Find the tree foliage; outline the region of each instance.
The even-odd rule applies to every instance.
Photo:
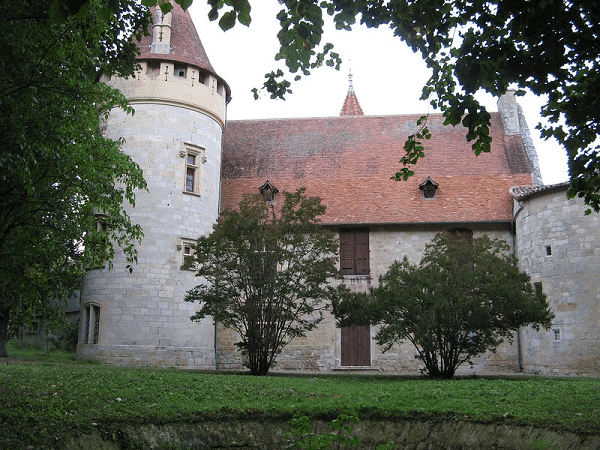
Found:
[[[568,152],[571,181],[568,196],[581,196],[594,211],[600,211],[600,145],[597,138],[600,131],[600,57],[597,42],[600,37],[600,10],[595,0],[549,0],[523,6],[523,1],[475,0],[389,0],[281,0],[282,10],[277,14],[281,27],[277,36],[281,45],[275,59],[284,61],[288,72],[297,79],[323,64],[339,67],[340,61],[331,44],[322,42],[325,15],[331,16],[337,29],[351,30],[358,22],[369,27],[389,26],[395,35],[421,56],[433,73],[424,86],[421,98],[442,111],[447,125],[463,125],[466,129],[466,137],[476,154],[490,151],[490,113],[473,97],[476,92],[485,91],[497,97],[505,93],[509,87],[517,89],[518,94],[530,91],[546,99],[540,113],[550,121],[547,125],[538,125],[544,138],[556,138]],[[212,7],[210,18],[217,20],[219,7],[229,6],[220,23],[223,28],[231,28],[236,11],[244,25],[249,21],[250,5],[248,0],[208,0]],[[406,153],[399,161],[404,165],[394,178],[405,179],[412,174],[411,168],[423,155],[423,144],[415,134],[406,143]],[[291,89],[285,73],[280,70],[267,73],[264,86],[273,98],[283,98]]]
[[[451,378],[459,366],[479,354],[494,350],[504,340],[512,341],[513,332],[522,326],[531,325],[537,329],[550,327],[553,315],[544,295],[535,292],[528,275],[519,271],[515,257],[508,253],[509,247],[505,242],[482,237],[471,241],[446,233],[440,233],[427,246],[420,264],[412,264],[406,258],[393,264],[369,295],[356,295],[334,304],[334,312],[341,326],[370,323],[381,325],[375,339],[387,351],[395,344],[406,340],[413,344],[425,366],[425,372],[433,378]]]
[[[294,193],[283,193],[282,205],[270,204],[260,195],[245,197],[237,210],[224,211],[210,236],[199,238],[195,248],[195,259],[202,282],[187,294],[186,301],[200,302],[200,309],[191,319],[198,320],[209,316],[226,327],[235,330],[242,339],[238,345],[252,374],[265,375],[285,345],[295,338],[314,328],[322,319],[322,311],[335,291],[329,284],[329,280],[338,276],[337,259],[338,243],[332,234],[321,227],[319,218],[325,210],[318,197],[307,197],[301,188]]]
[[[137,255],[133,244],[143,236],[140,227],[132,223],[124,209],[124,202],[134,203],[134,189],[146,187],[141,170],[120,148],[121,143],[107,139],[101,133],[102,119],[115,107],[128,108],[125,98],[117,91],[97,82],[101,71],[126,76],[133,74],[137,48],[128,36],[148,20],[148,14],[133,1],[118,1],[120,14],[107,19],[99,13],[101,1],[88,1],[86,9],[60,20],[52,20],[49,3],[39,0],[4,3],[0,13],[2,57],[0,61],[0,211],[0,355],[5,355],[6,326],[10,317],[20,320],[51,306],[49,299],[66,299],[78,285],[86,268],[96,266],[112,258],[116,247],[121,247],[132,263]]]

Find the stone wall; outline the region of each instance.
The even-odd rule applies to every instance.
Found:
[[[360,448],[364,450],[376,449],[378,445],[394,442],[397,450],[443,449],[448,450],[476,450],[483,449],[516,450],[537,449],[592,450],[600,448],[600,436],[582,435],[545,429],[505,424],[481,424],[458,421],[454,422],[434,421],[384,421],[363,420],[353,428],[353,435],[360,437]],[[120,426],[118,441],[113,433],[113,440],[101,437],[99,433],[70,439],[60,447],[66,450],[84,450],[91,449],[116,450],[122,448],[149,448],[157,450],[174,448],[203,450],[220,449],[255,450],[281,450],[289,441],[289,427],[286,422],[272,421],[235,421],[222,422],[183,423],[179,424]],[[328,423],[321,421],[312,421],[312,430],[319,435],[332,431]]]

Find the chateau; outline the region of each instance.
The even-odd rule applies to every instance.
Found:
[[[434,136],[426,144],[426,157],[415,167],[415,175],[405,182],[392,182],[406,137],[414,132],[419,115],[365,116],[351,84],[339,117],[291,119],[226,121],[226,108],[231,97],[230,86],[213,70],[189,14],[176,5],[170,14],[155,13],[152,34],[141,42],[140,70],[134,79],[107,79],[103,80],[122,91],[136,111],[133,116],[114,109],[104,127],[108,138],[125,138],[124,150],[142,167],[149,189],[136,194],[136,207],[127,209],[133,221],[142,225],[145,236],[132,274],[122,254],[116,256],[113,268],[90,269],[83,283],[78,356],[114,364],[166,366],[213,370],[242,370],[242,359],[235,346],[236,335],[211,320],[192,322],[195,305],[183,301],[186,292],[200,282],[193,271],[180,268],[192,252],[195,239],[210,232],[221,211],[236,206],[244,193],[255,192],[267,181],[281,192],[306,187],[308,195],[320,196],[327,209],[321,222],[340,238],[340,266],[347,284],[357,290],[367,290],[396,258],[420,259],[426,244],[440,231],[456,230],[476,236],[506,239],[537,287],[546,294],[557,318],[550,331],[519,330],[513,341],[459,369],[460,374],[481,374],[518,372],[569,375],[600,375],[600,223],[597,215],[585,216],[582,202],[565,198],[566,185],[542,186],[536,154],[521,110],[511,92],[498,99],[498,113],[492,113],[492,153],[475,157],[460,128],[444,127],[441,115],[429,115],[428,126]],[[416,374],[421,366],[410,344],[398,345],[385,354],[373,341],[373,328],[338,329],[330,316],[317,329],[286,347],[273,370],[312,372],[353,371]]]

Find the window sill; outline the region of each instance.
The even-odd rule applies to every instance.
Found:
[[[185,190],[181,192],[188,195],[196,196],[197,197],[201,197],[201,194],[200,193],[190,192]]]
[[[372,277],[369,275],[343,275],[344,279],[343,282],[344,284],[355,285],[363,285],[370,286],[371,284]]]

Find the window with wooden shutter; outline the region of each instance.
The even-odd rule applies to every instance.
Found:
[[[369,233],[368,229],[343,229],[339,231],[340,239],[340,270],[343,275],[370,275],[369,252]]]

